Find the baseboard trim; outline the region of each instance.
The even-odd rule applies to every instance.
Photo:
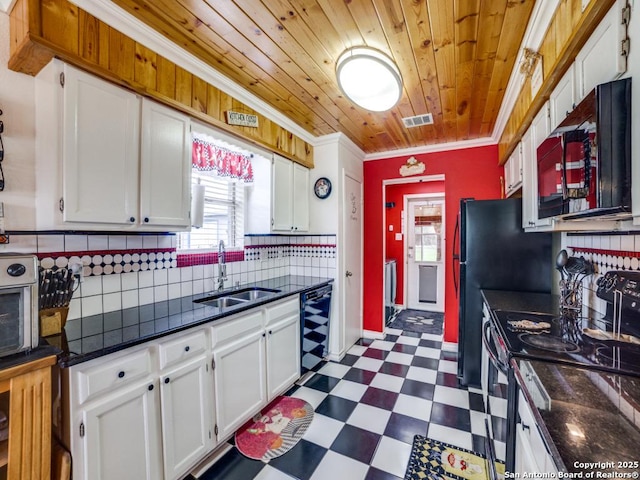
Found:
[[[338,354],[333,353],[329,353],[329,354],[326,358],[330,361],[336,362],[340,362],[344,357],[346,355],[346,351],[345,351]]]
[[[373,331],[369,330],[363,330],[363,338],[372,339],[376,339],[380,340],[384,338],[384,332]]]
[[[442,350],[443,350],[451,352],[458,352],[458,343],[450,342],[443,342],[442,346]]]

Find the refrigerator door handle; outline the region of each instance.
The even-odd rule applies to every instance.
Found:
[[[458,281],[456,263],[457,262],[459,263],[460,258],[458,241],[459,231],[460,226],[459,225],[460,218],[459,214],[456,218],[456,221],[454,229],[453,242],[453,247],[452,266],[454,286],[456,298],[458,298]]]

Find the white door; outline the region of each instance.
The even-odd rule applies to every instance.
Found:
[[[274,154],[272,162],[272,214],[271,227],[273,231],[291,231],[293,223],[291,202],[293,193],[293,169],[292,162],[284,158]]]
[[[289,387],[300,377],[300,315],[298,311],[275,324],[267,327],[266,354],[268,401],[270,401]]]
[[[105,398],[88,407],[82,412],[84,428],[81,434],[85,450],[83,472],[77,477],[89,480],[120,480],[129,478],[143,480],[156,480],[163,477],[161,467],[161,431],[156,396],[157,388],[153,383],[139,385]]]
[[[218,423],[218,440],[231,434],[266,403],[265,368],[265,341],[266,333],[260,329],[222,346],[214,348],[214,354],[215,366],[214,373],[216,408]]]
[[[145,225],[176,227],[186,230],[189,226],[191,167],[191,138],[189,117],[172,109],[145,99],[142,105],[142,132],[140,194],[140,224]]]
[[[407,222],[406,228],[405,277],[405,291],[407,308],[439,312],[444,312],[444,250],[445,240],[444,235],[445,229],[444,218],[444,199],[441,197],[436,199],[408,199],[405,218]]]
[[[213,420],[214,414],[212,374],[208,367],[208,359],[203,356],[197,359],[168,372],[161,377],[161,399],[163,448],[165,471],[165,480],[181,478],[195,463],[213,448],[215,442]]]
[[[140,100],[135,94],[67,65],[65,69],[64,96],[64,134],[63,139],[64,177],[64,220],[70,222],[80,222],[134,225],[138,222],[138,188]]]
[[[360,339],[362,332],[362,310],[361,306],[362,296],[361,290],[362,280],[362,205],[361,182],[343,173],[344,182],[343,213],[344,241],[343,269],[344,281],[344,337],[345,342],[343,346],[348,348]]]

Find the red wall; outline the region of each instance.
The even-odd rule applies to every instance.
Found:
[[[404,269],[405,265],[404,260],[403,240],[395,240],[395,234],[402,232],[402,224],[401,213],[403,209],[404,195],[413,194],[418,194],[439,193],[444,195],[445,189],[444,182],[438,181],[426,182],[406,184],[388,185],[386,187],[385,203],[394,202],[395,206],[392,208],[385,208],[385,214],[386,250],[385,259],[397,259],[397,277],[396,304],[402,304],[404,292]],[[389,230],[389,225],[393,225],[394,229],[391,233]]]
[[[502,167],[498,166],[498,152],[497,145],[491,146],[416,155],[416,159],[425,163],[426,169],[423,175],[445,174],[446,237],[445,260],[447,268],[445,278],[445,316],[444,339],[449,342],[457,342],[458,316],[458,307],[453,284],[453,273],[450,267],[453,248],[453,234],[460,198],[469,197],[480,199],[500,198],[500,178],[504,173]],[[399,168],[406,163],[408,157],[404,156],[364,162],[364,244],[363,289],[364,293],[363,306],[363,329],[374,331],[383,332],[383,276],[385,253],[382,246],[386,228],[383,222],[383,180],[400,178]]]

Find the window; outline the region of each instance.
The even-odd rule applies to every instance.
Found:
[[[243,247],[244,241],[244,184],[238,181],[234,181],[227,178],[202,173],[194,168],[192,172],[192,186],[199,182],[205,186],[204,219],[202,228],[192,228],[190,232],[180,233],[178,241],[178,249],[217,249],[220,240],[224,241],[226,247]]]
[[[442,219],[442,209],[441,205],[435,204],[415,205],[414,219],[415,245],[415,260],[418,262],[436,262],[441,260],[441,241]]]

